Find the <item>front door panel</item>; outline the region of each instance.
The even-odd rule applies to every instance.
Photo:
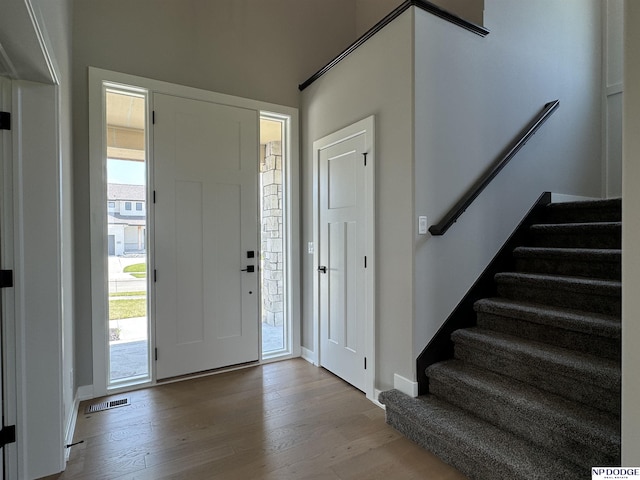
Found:
[[[155,94],[154,99],[155,122],[154,129],[154,179],[156,195],[155,214],[156,315],[157,375],[160,379],[259,360],[257,266],[254,272],[241,271],[249,265],[256,265],[257,256],[247,259],[247,251],[257,251],[258,111],[165,95]]]

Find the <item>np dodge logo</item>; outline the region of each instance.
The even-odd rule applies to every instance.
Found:
[[[592,467],[592,480],[615,480],[636,479],[640,479],[640,467]]]

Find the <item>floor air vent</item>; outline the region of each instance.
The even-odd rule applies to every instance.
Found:
[[[120,399],[102,402],[96,404],[90,405],[86,408],[85,413],[93,413],[123,406],[127,406],[131,404],[129,398],[124,398]]]

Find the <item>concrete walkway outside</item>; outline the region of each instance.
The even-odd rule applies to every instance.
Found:
[[[120,340],[110,342],[111,376],[112,381],[148,374],[148,350],[146,318],[143,317],[109,321],[110,328],[120,327]],[[283,327],[275,327],[262,322],[263,353],[284,349],[283,334]]]

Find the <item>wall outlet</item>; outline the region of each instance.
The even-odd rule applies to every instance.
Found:
[[[315,250],[314,246],[314,242],[308,242],[308,254],[314,254]]]
[[[427,217],[425,216],[419,216],[418,219],[418,234],[422,235],[427,234],[428,230],[428,226]]]

